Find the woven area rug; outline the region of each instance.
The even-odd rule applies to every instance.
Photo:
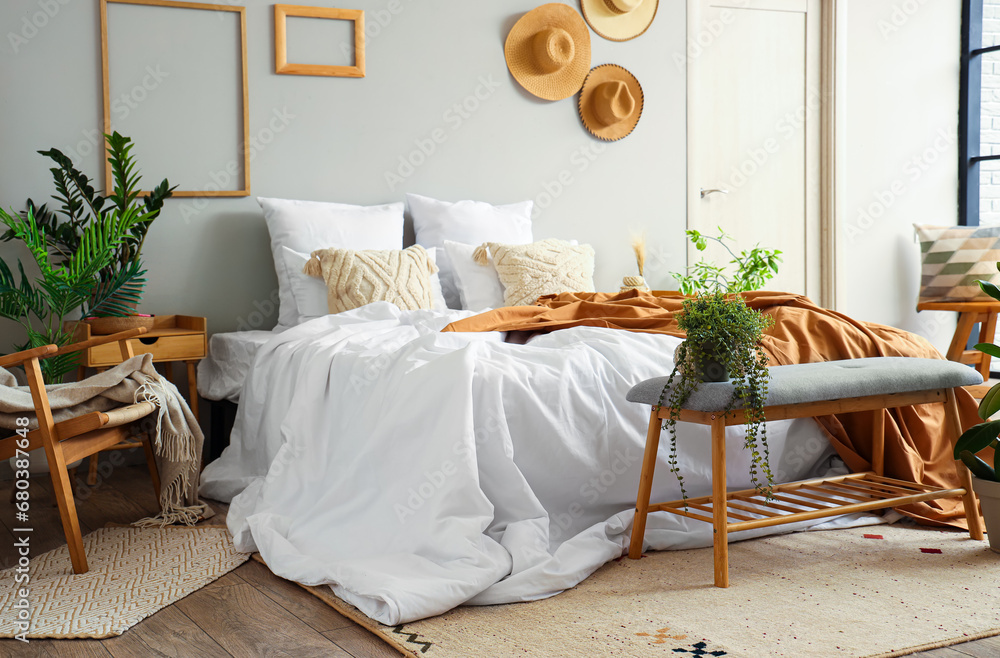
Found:
[[[28,638],[104,638],[119,635],[139,621],[208,584],[245,562],[250,555],[236,552],[226,528],[150,528],[116,527],[96,530],[83,538],[89,569],[86,574],[73,574],[67,546],[30,558],[30,581],[18,584],[16,567],[0,572],[0,637],[13,638],[24,631],[16,625],[22,602],[20,588],[26,588],[30,614]]]
[[[572,590],[542,601],[485,607],[462,607],[437,617],[395,627],[379,625],[336,597],[325,587],[304,587],[340,612],[376,633],[406,655],[447,658],[473,656],[721,656],[747,658],[767,657],[895,656],[1000,634],[1000,556],[963,533],[900,525],[790,534],[730,544],[730,589],[714,588],[712,549],[652,552],[637,561],[626,558],[607,564]]]

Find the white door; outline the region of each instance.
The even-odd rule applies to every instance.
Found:
[[[715,235],[719,226],[735,238],[734,252],[756,246],[783,251],[779,274],[764,288],[808,295],[820,303],[821,269],[820,202],[821,69],[821,0],[688,0],[688,227]],[[700,252],[688,249],[689,265],[704,257],[719,262],[730,258],[721,248]]]

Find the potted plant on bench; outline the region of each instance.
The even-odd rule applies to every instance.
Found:
[[[974,426],[962,434],[956,443],[954,450],[955,458],[961,460],[969,469],[973,476],[973,488],[979,497],[990,546],[993,551],[1000,552],[1000,473],[1000,420],[988,420],[1000,410],[1000,383],[992,386],[980,402],[978,413],[983,422]],[[1000,357],[1000,346],[992,343],[979,343],[974,348],[993,357]],[[979,285],[985,293],[1000,302],[1000,288],[993,284],[985,281],[979,281]],[[992,464],[988,463],[976,454],[993,449]],[[1000,269],[1000,263],[996,266]]]
[[[726,412],[739,406],[745,410],[747,420],[745,448],[750,451],[750,479],[757,490],[769,497],[774,480],[770,466],[763,408],[767,396],[768,360],[761,344],[763,332],[773,324],[773,319],[748,307],[740,293],[757,289],[776,274],[781,251],[756,248],[737,255],[724,243],[731,238],[720,229],[718,237],[706,236],[692,229],[686,232],[698,250],[703,251],[711,239],[729,250],[736,272],[727,276],[725,268],[702,260],[683,274],[670,273],[678,281],[680,290],[691,297],[684,300],[676,321],[687,336],[674,353],[675,365],[661,394],[659,406],[673,410],[663,426],[670,435],[669,465],[680,485],[682,496],[687,498],[682,475],[678,466],[676,424],[679,418],[678,411],[703,382],[732,382],[734,392]]]

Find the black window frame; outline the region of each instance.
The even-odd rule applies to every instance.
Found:
[[[982,47],[983,0],[963,0],[962,11],[962,37],[959,112],[959,226],[980,226],[980,162],[1000,159],[1000,155],[981,155],[981,109],[982,55],[993,52],[1000,52],[1000,45]]]

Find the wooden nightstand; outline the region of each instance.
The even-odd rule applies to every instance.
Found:
[[[189,403],[194,416],[199,419],[196,364],[207,355],[207,318],[178,315],[155,316],[153,328],[143,336],[129,341],[135,354],[149,353],[153,355],[153,362],[166,364],[168,378],[172,379],[172,363],[180,361],[186,362],[189,388]],[[116,344],[92,347],[82,354],[80,368],[90,367],[101,370],[117,365],[122,361]],[[90,325],[78,322],[73,343],[91,338]]]

